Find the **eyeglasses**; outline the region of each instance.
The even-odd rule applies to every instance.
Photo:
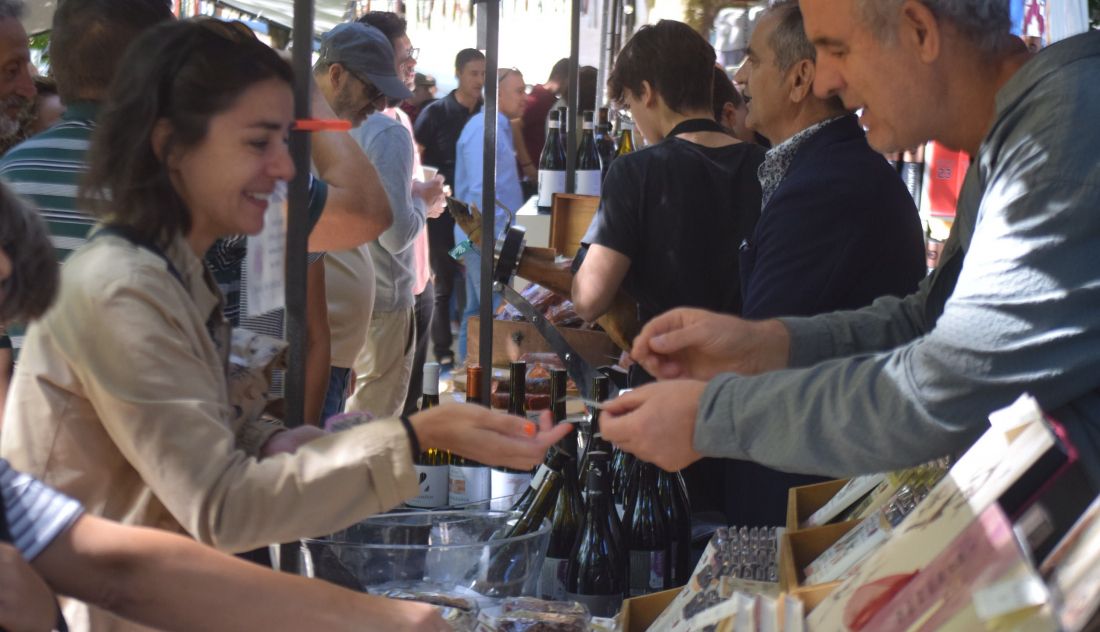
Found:
[[[401,61],[417,61],[420,49],[414,47],[409,49],[406,57]]]

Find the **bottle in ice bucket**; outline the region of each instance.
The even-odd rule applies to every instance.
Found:
[[[490,470],[488,466],[452,453],[449,471],[450,478],[449,495],[449,504],[454,507],[465,507],[486,502],[491,498],[490,489]],[[484,399],[481,395],[482,370],[480,365],[467,366],[466,402],[484,406]],[[485,509],[483,505],[474,508]]]
[[[405,503],[410,507],[426,509],[434,509],[444,507],[448,505],[449,471],[448,457],[445,451],[427,446],[414,463],[420,489],[419,495]],[[439,386],[440,364],[433,362],[424,364],[423,375],[423,395],[420,410],[426,410],[439,405]]]
[[[558,449],[569,455],[562,472],[562,485],[551,513],[551,535],[539,582],[539,597],[551,600],[562,600],[565,596],[568,564],[582,520],[584,507],[577,480],[577,436],[575,432],[571,432],[558,443]],[[551,374],[551,401],[555,424],[565,420],[565,402],[567,377],[565,369],[552,369]]]
[[[506,510],[511,509],[524,493],[529,486],[533,472],[497,466],[492,468],[490,486],[492,499],[491,504],[491,510]],[[526,361],[511,362],[511,371],[509,381],[509,414],[525,417],[526,383]]]
[[[609,516],[615,516],[610,491],[610,454],[604,451],[594,450],[589,452],[586,491],[586,509],[582,525],[567,566],[566,598],[585,604],[594,616],[605,617],[614,617],[621,607],[627,587],[624,575],[625,564],[621,558],[621,551],[616,544]]]

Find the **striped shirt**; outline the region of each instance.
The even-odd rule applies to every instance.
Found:
[[[2,508],[12,543],[24,558],[29,561],[38,556],[55,538],[72,524],[83,512],[82,504],[56,491],[30,476],[13,470],[6,460],[0,459],[0,496],[3,504]]]
[[[96,219],[78,209],[76,199],[80,181],[87,169],[87,155],[99,108],[98,104],[90,102],[77,102],[68,106],[61,122],[11,149],[0,160],[0,174],[14,192],[28,199],[39,211],[47,223],[50,235],[60,260],[64,260],[71,252],[85,243],[88,234]]]
[[[76,102],[68,106],[60,122],[47,130],[15,146],[0,158],[0,177],[6,181],[11,190],[25,198],[38,210],[45,221],[59,261],[63,260],[73,251],[85,243],[95,219],[77,209],[76,201],[80,180],[87,169],[86,158],[100,105],[92,102]],[[20,324],[13,324],[8,328],[16,358],[22,346],[24,327]]]

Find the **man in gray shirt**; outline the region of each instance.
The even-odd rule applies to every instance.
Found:
[[[1100,481],[1100,210],[1100,172],[1095,154],[1100,143],[1100,32],[1072,37],[1033,56],[1010,34],[1007,4],[1002,1],[802,0],[806,31],[818,50],[817,95],[839,94],[850,109],[860,108],[871,145],[884,152],[934,139],[974,156],[959,199],[956,222],[939,268],[908,298],[884,298],[863,309],[808,318],[784,318],[752,322],[690,310],[672,311],[651,322],[635,341],[633,356],[655,375],[671,380],[633,391],[610,405],[602,422],[604,436],[646,460],[675,470],[705,455],[747,459],[778,468],[839,476],[904,467],[964,449],[987,427],[986,416],[1028,391],[1066,428],[1093,480]]]

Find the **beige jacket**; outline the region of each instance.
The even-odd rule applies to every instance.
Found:
[[[227,396],[225,360],[213,338],[225,339],[220,297],[210,275],[181,238],[166,253],[183,278],[179,283],[159,256],[115,236],[99,237],[72,255],[63,267],[60,299],[44,318],[31,327],[8,400],[0,442],[0,454],[15,466],[81,501],[89,512],[125,523],[181,531],[226,551],[243,551],[270,543],[333,532],[418,494],[408,438],[397,420],[375,422],[311,442],[292,455],[280,455],[259,461],[253,456],[274,430],[259,421],[237,421]],[[119,629],[93,610],[94,629]]]

